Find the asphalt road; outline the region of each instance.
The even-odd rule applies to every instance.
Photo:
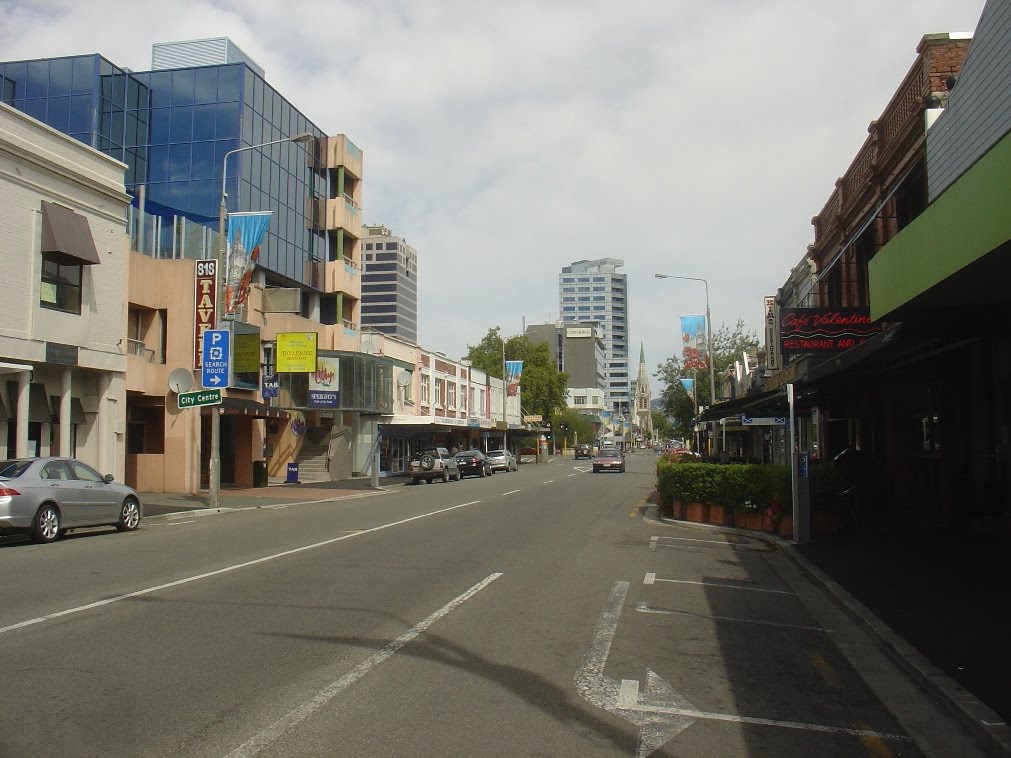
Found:
[[[484,479],[406,487],[372,497],[248,509],[194,518],[148,519],[135,534],[95,530],[44,547],[13,539],[0,543],[0,756],[581,756],[971,756],[983,754],[769,543],[730,530],[658,524],[645,504],[654,484],[654,456],[640,452],[628,458],[628,474],[591,474],[585,461],[559,460]]]

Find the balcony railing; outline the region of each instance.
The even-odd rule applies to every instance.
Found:
[[[153,349],[147,348],[144,342],[136,339],[127,339],[127,354],[145,358],[148,363],[155,363],[156,353]]]

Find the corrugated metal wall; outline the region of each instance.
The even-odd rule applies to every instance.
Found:
[[[945,111],[931,128],[927,135],[928,195],[931,203],[1011,130],[1011,55],[1011,4],[1003,0],[990,0],[984,9],[957,84],[951,93]]]

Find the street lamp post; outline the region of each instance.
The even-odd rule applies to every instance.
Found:
[[[710,405],[715,404],[716,400],[713,342],[712,339],[711,320],[707,279],[692,277],[671,275],[656,273],[654,278],[661,279],[676,279],[702,282],[705,287],[707,334],[707,344],[711,394]],[[711,431],[714,449],[719,452],[719,440],[715,430],[715,422],[711,422]]]
[[[502,363],[503,385],[503,450],[507,450],[507,432],[508,428],[507,413],[507,406],[508,384],[506,369],[505,344],[505,339],[503,336],[502,341]]]
[[[315,136],[305,131],[286,138],[238,148],[225,153],[222,164],[222,182],[221,201],[219,213],[219,240],[217,268],[220,274],[215,290],[215,315],[213,329],[219,329],[221,320],[220,308],[223,304],[219,295],[227,270],[222,270],[227,260],[227,241],[225,237],[227,213],[227,163],[229,157],[240,152],[257,149],[276,144],[291,142],[305,144],[314,140]],[[220,409],[212,405],[211,420],[211,431],[209,469],[209,507],[218,508],[220,501]]]

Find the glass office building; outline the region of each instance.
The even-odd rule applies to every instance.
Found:
[[[309,133],[319,140],[326,136],[249,66],[238,63],[135,72],[116,66],[98,54],[0,63],[0,92],[5,103],[127,164],[126,185],[136,205],[155,217],[180,217],[216,232],[221,200],[223,162],[228,151]],[[261,248],[259,264],[275,282],[319,288],[311,263],[339,259],[344,253],[340,244],[328,243],[327,230],[306,213],[320,201],[348,194],[342,178],[309,157],[301,144],[285,141],[228,157],[226,192],[228,212],[273,211],[269,234]],[[177,224],[165,224],[150,242],[156,256],[176,248]]]
[[[391,232],[389,228],[379,225],[366,225],[362,243],[362,288],[361,323],[383,333],[398,337],[411,343],[416,343],[418,330],[417,263],[416,250]]]
[[[605,371],[607,403],[614,413],[628,416],[631,410],[628,346],[629,326],[628,322],[627,275],[616,271],[625,264],[621,259],[606,258],[594,260],[581,260],[562,268],[559,278],[559,306],[563,325],[572,326],[579,322],[591,320],[599,322],[602,328],[606,362]]]

